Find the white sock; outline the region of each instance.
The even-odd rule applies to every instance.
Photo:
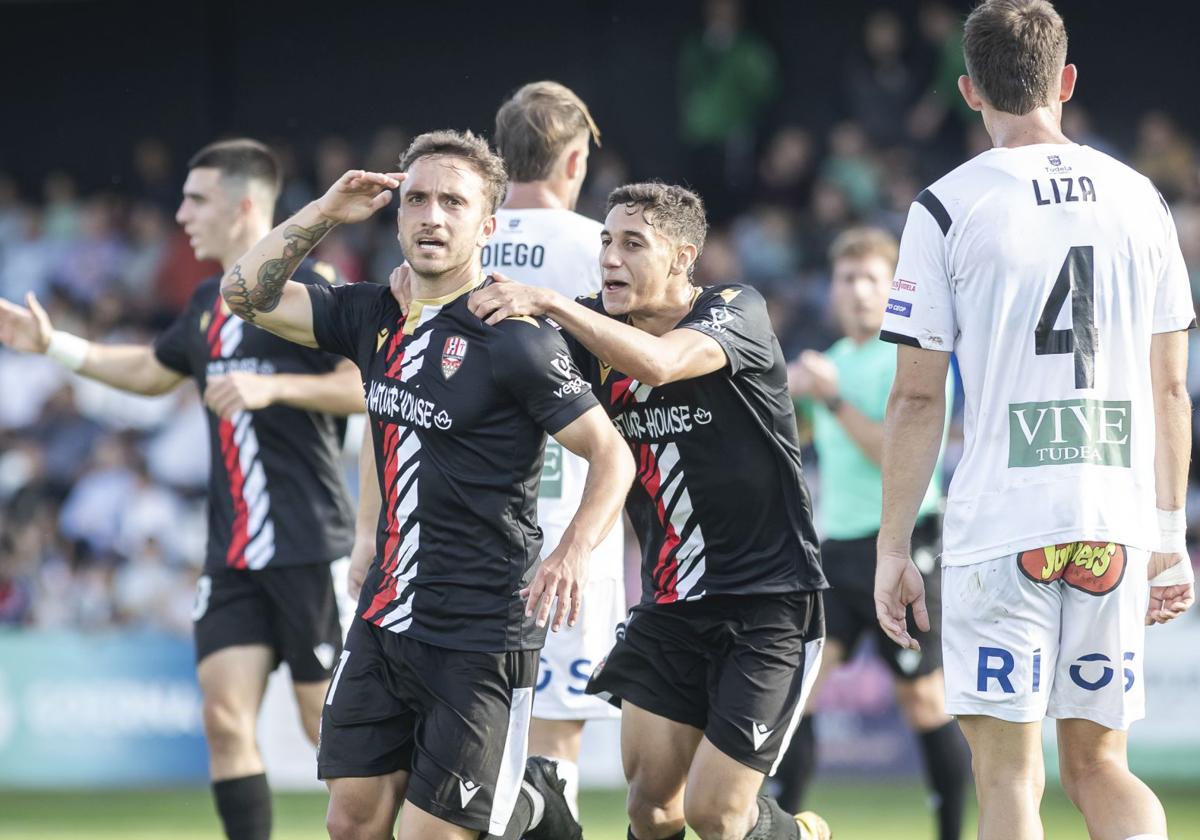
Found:
[[[522,791],[527,794],[530,800],[533,810],[530,823],[526,830],[535,828],[540,824],[544,815],[545,803],[544,797],[531,785],[528,782],[522,781],[521,786]]]
[[[578,801],[579,789],[579,769],[577,764],[562,758],[552,758],[556,762],[558,778],[565,782],[563,794],[573,817],[578,821],[579,817]]]

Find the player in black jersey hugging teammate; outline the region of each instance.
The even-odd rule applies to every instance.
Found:
[[[220,274],[199,283],[185,309],[152,346],[101,344],[56,330],[32,294],[24,308],[0,299],[0,342],[17,350],[45,353],[79,374],[126,391],[150,395],[166,393],[191,377],[207,402],[211,458],[207,555],[194,609],[196,657],[214,796],[226,835],[233,840],[267,840],[272,821],[270,792],[256,741],[257,720],[269,673],[282,661],[288,662],[305,731],[315,743],[325,694],[343,641],[329,563],[349,553],[353,513],[338,461],[345,424],[339,416],[363,411],[361,379],[353,364],[324,352],[297,346],[234,318],[219,296]],[[192,157],[177,216],[198,259],[219,261],[226,269],[270,228],[280,184],[280,165],[267,147],[248,138],[211,143]],[[311,264],[301,267],[296,278],[304,284],[328,286],[328,279]]]
[[[643,547],[643,594],[604,664],[598,666],[587,689],[622,704],[622,750],[629,791],[630,837],[639,840],[683,838],[685,822],[705,840],[825,839],[829,829],[816,814],[789,815],[759,789],[795,730],[820,658],[824,626],[820,590],[825,588],[800,457],[794,409],[788,394],[786,366],[762,297],[751,287],[733,284],[701,289],[691,285],[691,272],[703,246],[707,223],[700,198],[684,188],[652,183],[620,187],[611,194],[601,240],[602,294],[574,302],[550,290],[505,281],[473,293],[469,307],[488,324],[513,316],[549,315],[569,333],[573,356],[635,455],[638,476],[625,504]]]
[[[327,193],[267,235],[226,274],[221,290],[236,314],[291,340],[342,354],[358,363],[365,383],[382,500],[376,558],[362,587],[358,611],[326,701],[318,765],[331,790],[328,826],[332,838],[391,838],[402,799],[401,840],[464,840],[482,835],[560,840],[580,836],[551,765],[532,760],[526,770],[527,733],[544,626],[577,621],[588,556],[616,521],[633,475],[632,461],[572,360],[563,337],[547,320],[521,317],[486,326],[467,309],[468,294],[482,285],[481,248],[493,231],[506,184],[503,162],[475,135],[444,131],[419,136],[406,151],[395,174],[349,171]],[[333,225],[364,220],[391,201],[392,190],[399,190],[398,236],[410,263],[415,298],[405,313],[384,286],[364,284],[312,292],[288,276]],[[558,546],[536,567],[542,542],[535,515],[545,433],[590,464],[581,505]]]

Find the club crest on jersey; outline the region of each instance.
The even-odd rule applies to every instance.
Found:
[[[465,338],[456,335],[447,338],[444,344],[441,362],[441,371],[444,378],[448,380],[460,369],[468,348],[468,342]]]

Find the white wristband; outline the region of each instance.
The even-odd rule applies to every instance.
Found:
[[[1169,510],[1157,509],[1160,537],[1160,552],[1181,555],[1182,561],[1164,570],[1150,580],[1150,586],[1169,586],[1193,583],[1194,573],[1186,544],[1186,530],[1187,526],[1185,509]]]
[[[86,359],[90,342],[82,338],[63,331],[55,330],[52,334],[46,353],[48,357],[58,362],[71,371],[78,371],[83,365]]]

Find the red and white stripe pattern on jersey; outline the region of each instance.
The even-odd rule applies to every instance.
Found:
[[[381,562],[383,576],[378,589],[363,616],[366,620],[397,633],[402,632],[412,625],[415,590],[410,586],[418,571],[418,550],[420,546],[420,522],[411,517],[419,502],[420,439],[414,427],[378,421],[382,437],[384,473],[383,480],[386,537]],[[405,324],[405,330],[397,330],[387,348],[387,376],[407,382],[421,369],[433,330],[429,330],[404,344],[405,332],[414,332],[442,311],[440,306],[424,306],[414,324]]]
[[[705,573],[706,544],[700,524],[693,507],[677,445],[673,442],[659,444],[639,443],[634,446],[638,480],[653,502],[665,535],[652,575],[655,603],[668,603],[702,597],[704,592],[695,588]],[[621,379],[612,385],[613,401],[619,404],[644,403],[653,391],[652,387],[631,379]]]
[[[275,555],[275,527],[270,515],[270,498],[251,411],[238,411],[229,419],[218,419],[218,436],[234,513],[225,565],[232,568],[247,569],[262,569]],[[231,358],[237,350],[243,338],[245,322],[227,312],[218,296],[207,334],[211,359]]]

